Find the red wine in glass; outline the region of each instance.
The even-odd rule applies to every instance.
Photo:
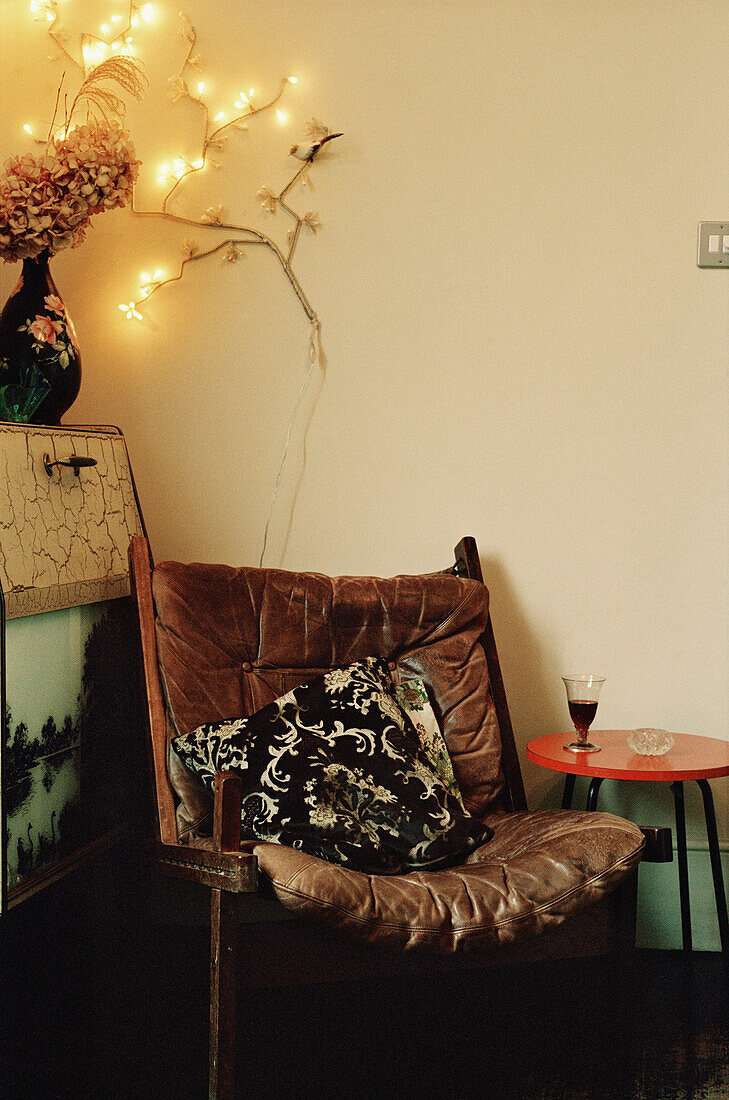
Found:
[[[597,701],[578,699],[568,701],[568,705],[570,716],[577,731],[582,735],[586,734],[595,717],[597,709]]]
[[[567,694],[569,712],[577,733],[576,739],[564,745],[565,749],[574,752],[589,752],[600,751],[600,746],[588,741],[587,733],[596,715],[600,690],[604,682],[604,678],[587,674],[582,674],[563,678]]]

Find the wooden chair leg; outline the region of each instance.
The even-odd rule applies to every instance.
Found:
[[[616,953],[624,967],[629,968],[635,958],[638,884],[638,873],[637,868],[620,886],[614,893],[617,904],[617,932]]]
[[[235,1100],[235,1067],[238,945],[237,940],[236,895],[227,891],[213,888],[211,894],[210,1018],[209,1073],[209,1100]]]
[[[237,907],[235,893],[212,887],[211,895],[210,1039],[209,1052],[209,1100],[235,1100],[235,1053],[238,970]],[[216,851],[238,852],[240,844],[242,784],[239,776],[229,773],[217,773],[215,782],[213,838]]]

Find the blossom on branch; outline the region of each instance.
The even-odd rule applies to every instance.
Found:
[[[278,197],[267,187],[261,187],[257,193],[257,197],[261,200],[261,206],[270,213],[275,213],[278,202]]]
[[[207,225],[219,226],[222,225],[223,206],[219,205],[214,207],[212,206],[208,208],[201,218],[201,222]]]
[[[307,211],[302,220],[303,224],[314,234],[321,227],[321,223],[318,214],[312,211]]]
[[[173,102],[177,102],[182,99],[189,96],[189,92],[186,84],[183,78],[179,74],[168,78],[168,86],[167,95]]]
[[[180,12],[180,27],[178,33],[179,38],[192,44],[194,44],[196,40],[196,35],[193,27],[188,17],[184,12]]]
[[[329,135],[329,128],[314,117],[305,123],[304,130],[304,136],[314,142],[319,142]]]

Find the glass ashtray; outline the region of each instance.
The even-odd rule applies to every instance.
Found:
[[[638,755],[651,756],[660,756],[668,752],[674,745],[674,737],[666,730],[651,728],[638,728],[628,733],[627,742],[630,748]]]

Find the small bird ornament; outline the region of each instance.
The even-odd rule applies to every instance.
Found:
[[[311,162],[325,144],[335,138],[342,136],[342,133],[334,133],[326,136],[318,140],[312,140],[293,145],[290,147],[290,154],[305,162]]]

